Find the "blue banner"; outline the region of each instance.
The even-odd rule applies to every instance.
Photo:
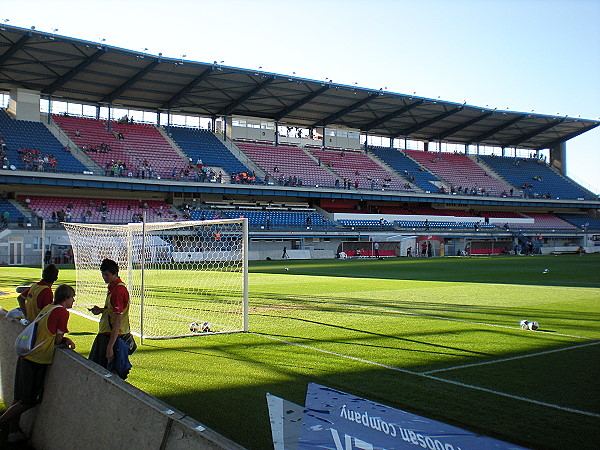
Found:
[[[478,434],[399,410],[320,385],[311,383],[308,387],[302,429],[297,449],[313,449],[317,448],[341,450],[364,449],[362,450],[395,449],[465,450],[470,449],[482,450],[486,449],[503,450],[524,448]]]

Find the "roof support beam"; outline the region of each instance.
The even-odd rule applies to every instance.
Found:
[[[520,115],[500,125],[474,138],[469,142],[465,143],[465,145],[470,145],[474,143],[478,143],[509,127],[518,122],[526,117],[526,115]]]
[[[540,149],[550,148],[554,147],[559,144],[573,138],[590,130],[599,126],[600,122],[596,122],[584,127],[581,129],[562,137],[558,140],[554,140],[546,144],[545,143],[543,147],[539,147],[535,150],[542,150]]]
[[[88,57],[75,67],[70,70],[65,74],[57,79],[48,87],[41,91],[42,94],[47,94],[52,95],[55,91],[73,78],[81,72],[105,53],[105,49],[103,49],[95,52],[95,53]]]
[[[519,144],[528,140],[533,137],[546,131],[563,122],[565,119],[564,117],[560,119],[555,119],[549,123],[533,131],[526,134],[522,135],[514,140],[507,142],[502,145],[504,147],[513,147]]]
[[[284,109],[275,115],[275,121],[279,121],[292,112],[297,109],[301,107],[312,100],[325,92],[329,89],[329,86],[324,86],[317,90],[304,97],[300,100]]]
[[[386,122],[395,118],[422,104],[424,100],[418,100],[413,103],[393,112],[373,121],[361,128],[361,131],[367,132],[374,128],[378,127]]]
[[[338,119],[342,117],[346,114],[360,107],[378,97],[381,94],[377,93],[376,94],[372,94],[365,98],[349,106],[326,118],[314,124],[313,127],[327,126]]]
[[[9,48],[5,53],[0,56],[0,65],[4,64],[7,60],[15,54],[18,50],[22,48],[30,36],[28,35],[23,35],[20,39]]]
[[[468,121],[458,125],[435,136],[432,140],[436,141],[437,140],[442,140],[449,136],[453,135],[459,131],[464,129],[492,115],[494,111],[488,111]]]
[[[464,106],[460,106],[460,107],[447,111],[432,118],[420,123],[418,123],[398,133],[394,137],[404,136],[408,136],[411,134],[436,122],[456,113],[462,110]]]
[[[138,81],[160,64],[160,60],[155,60],[124,83],[112,92],[99,101],[99,103],[111,103],[120,96]]]
[[[177,93],[161,106],[159,109],[170,109],[173,105],[179,101],[193,89],[202,81],[208,77],[212,71],[212,68],[208,68]]]
[[[230,114],[232,111],[244,102],[259,92],[263,89],[275,79],[273,78],[268,78],[257,85],[250,91],[228,105],[219,112],[218,115],[223,116]]]

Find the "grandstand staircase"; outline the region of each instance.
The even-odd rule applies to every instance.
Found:
[[[318,165],[327,171],[331,176],[340,181],[342,181],[342,178],[328,167],[327,165],[321,163],[318,157],[317,157],[310,152],[308,151],[304,148],[300,149]]]
[[[71,150],[70,153],[85,166],[95,175],[104,175],[105,171],[80,148],[58,125],[51,117],[48,122],[48,114],[43,114],[40,116],[44,119],[42,121],[48,129],[64,146],[68,146]]]
[[[257,177],[264,180],[266,173],[263,169],[254,163],[234,142],[229,139],[225,140],[223,138],[223,134],[214,133],[215,135],[228,150],[246,167],[255,173]]]
[[[553,171],[568,182],[570,184],[578,189],[583,191],[588,194],[592,198],[598,198],[597,194],[596,194],[589,190],[584,186],[576,182],[567,176],[563,174],[554,166],[550,164],[551,165],[547,165],[548,168]]]
[[[426,167],[413,158],[405,151],[405,156],[411,160],[416,164],[424,171],[432,175],[432,176],[441,181],[430,181],[430,183],[435,185],[440,189],[443,187],[448,194],[450,191],[450,184],[443,180],[439,176],[432,172]],[[404,180],[406,178],[400,174]]]
[[[426,192],[421,188],[393,169],[392,167],[372,153],[367,153],[366,155],[377,164],[383,168],[387,172],[392,176],[394,176],[403,180],[410,185],[414,192]]]
[[[157,130],[165,139],[177,153],[184,161],[189,161],[189,156],[185,154],[185,153],[181,148],[171,137],[165,129],[161,126],[154,126]]]
[[[478,158],[478,155],[467,155],[470,159],[486,171],[489,175],[505,184],[513,188],[513,196],[518,197],[522,196],[523,191],[509,182],[492,168],[486,164],[482,160]]]
[[[20,212],[31,221],[32,220],[34,216],[34,212],[28,207],[25,204],[18,200],[9,199],[9,202]]]

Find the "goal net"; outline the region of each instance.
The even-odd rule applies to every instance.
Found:
[[[88,314],[87,309],[94,305],[103,306],[108,288],[102,279],[99,267],[103,259],[108,258],[118,262],[120,279],[128,286],[130,297],[130,328],[144,338],[169,338],[211,333],[248,331],[248,293],[247,260],[248,234],[247,219],[224,219],[222,220],[144,223],[134,223],[123,225],[63,223],[72,245],[76,271],[77,302],[74,308]]]

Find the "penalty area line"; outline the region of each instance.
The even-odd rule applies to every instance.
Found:
[[[380,367],[407,374],[425,378],[444,383],[446,383],[465,388],[500,396],[507,398],[554,409],[567,412],[596,418],[600,418],[600,414],[590,412],[562,406],[498,391],[457,381],[452,380],[439,377],[425,373],[421,373],[384,364],[332,351],[321,349],[304,344],[296,343],[264,334],[255,332],[250,332],[252,334],[283,343],[314,351],[364,363],[366,364]]]
[[[595,342],[580,344],[562,348],[548,350],[532,353],[488,361],[473,363],[438,369],[421,372],[419,373],[426,375],[442,372],[456,370],[460,369],[504,362],[526,358],[534,357],[548,354],[571,350],[600,344],[600,340]]]

